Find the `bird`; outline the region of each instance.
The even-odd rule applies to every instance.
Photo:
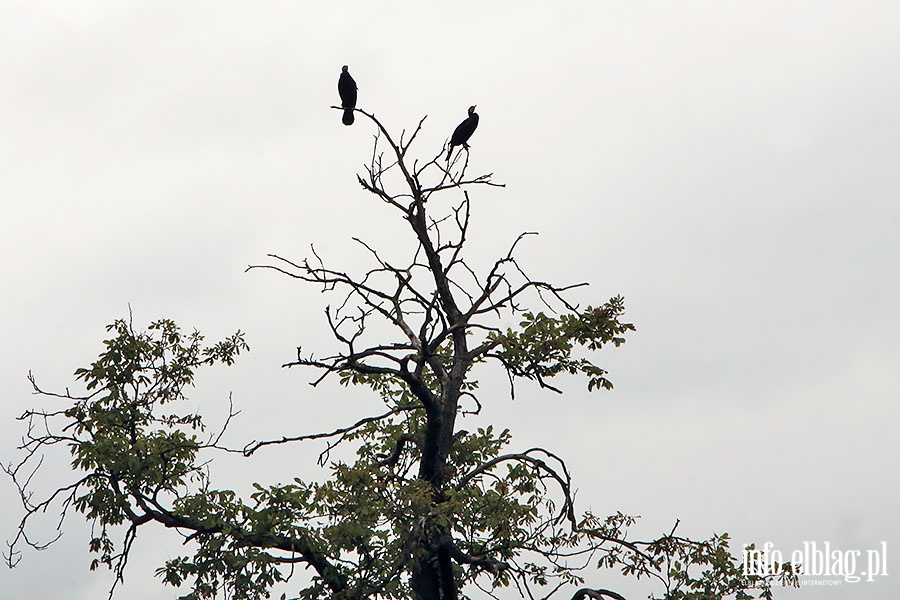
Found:
[[[354,113],[353,109],[355,109],[357,100],[357,85],[354,79],[349,73],[347,65],[344,65],[338,81],[338,89],[341,100],[341,106],[345,109],[343,114],[342,123],[348,126],[354,124]]]
[[[458,125],[451,136],[450,143],[446,160],[449,161],[454,147],[461,145],[468,150],[467,142],[478,126],[479,116],[475,111],[476,105],[468,107],[468,117]]]

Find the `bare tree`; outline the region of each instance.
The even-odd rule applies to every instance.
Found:
[[[557,285],[529,275],[516,259],[515,248],[530,234],[523,233],[482,273],[464,255],[472,210],[469,193],[476,187],[499,187],[490,174],[469,176],[467,148],[448,163],[442,160],[446,147],[428,159],[413,159],[410,150],[426,119],[396,140],[372,113],[355,109],[376,127],[373,155],[358,179],[361,187],[407,223],[412,241],[408,258],[397,263],[363,240],[354,238],[369,256],[371,266],[358,272],[331,267],[313,249],[311,258],[299,261],[276,255],[251,269],[268,269],[320,287],[335,299],[324,311],[337,349],[321,357],[298,348],[296,358],[284,366],[317,369],[313,387],[332,375],[345,385],[369,386],[381,407],[331,432],[293,434],[247,444],[240,452],[251,458],[271,446],[325,439],[320,463],[330,463],[331,476],[323,481],[262,486],[245,501],[229,490],[214,490],[203,456],[210,452],[237,452],[222,445],[222,433],[204,434],[200,416],[167,413],[168,405],[182,399],[198,367],[219,362],[230,364],[246,346],[241,333],[206,348],[199,333],[185,334],[171,321],[157,321],[146,331],[136,331],[128,319],[109,326],[115,334],[95,364],[75,372],[86,385],[87,395],[46,393],[32,380],[37,395],[71,404],[64,409],[27,411],[22,461],[3,467],[17,484],[26,512],[6,555],[11,566],[20,559],[19,546],[44,547],[29,535],[29,522],[55,505],[61,517],[75,509],[95,525],[89,550],[121,580],[138,527],[153,523],[181,531],[191,552],[169,561],[157,571],[167,584],[191,586],[187,598],[263,598],[302,565],[312,573],[301,585],[300,598],[407,598],[445,600],[494,594],[511,585],[523,598],[550,597],[570,587],[573,600],[623,597],[614,591],[581,587],[599,566],[655,581],[664,598],[750,598],[752,589],[769,598],[773,576],[747,575],[729,551],[727,534],[698,542],[669,532],[649,540],[628,539],[634,518],[621,513],[606,517],[577,513],[571,476],[562,458],[542,447],[505,452],[511,436],[488,425],[471,433],[457,425],[460,418],[478,414],[484,401],[472,368],[495,364],[508,382],[510,395],[523,380],[560,394],[550,380],[563,374],[583,377],[589,390],[611,388],[606,371],[592,361],[590,353],[606,345],[620,346],[632,325],[621,320],[625,306],[621,297],[581,308],[567,297],[584,283]],[[69,449],[80,477],[41,500],[34,499],[29,486],[45,452],[57,445]],[[355,462],[331,461],[329,452],[339,444],[353,445]],[[789,581],[790,567],[778,572]]]

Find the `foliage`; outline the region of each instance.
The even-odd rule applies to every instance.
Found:
[[[361,241],[375,265],[359,276],[326,267],[322,260],[295,262],[276,256],[265,267],[339,295],[337,306],[324,312],[340,351],[322,358],[300,352],[289,365],[320,370],[314,385],[334,374],[344,386],[369,386],[382,407],[336,431],[296,435],[252,443],[240,450],[222,446],[222,432],[207,434],[203,419],[182,409],[198,368],[231,363],[248,347],[241,332],[208,347],[199,333],[184,334],[171,320],[153,321],[146,331],[135,331],[130,320],[117,320],[97,362],[74,373],[88,391],[84,396],[43,392],[32,379],[37,394],[70,405],[60,410],[29,410],[21,417],[28,425],[22,462],[4,468],[17,484],[26,513],[7,556],[11,565],[19,559],[19,546],[45,547],[28,536],[28,522],[55,505],[63,516],[73,509],[94,524],[89,550],[96,555],[92,568],[105,564],[121,582],[137,528],[154,523],[181,532],[186,541],[185,553],[168,561],[156,571],[166,584],[186,590],[185,600],[268,598],[274,585],[290,580],[301,566],[307,573],[292,580],[299,598],[364,598],[444,600],[488,594],[510,586],[529,599],[577,586],[571,598],[622,598],[608,589],[581,587],[598,566],[655,581],[665,599],[770,597],[772,577],[745,576],[724,534],[700,542],[669,533],[646,541],[629,538],[636,518],[620,513],[607,517],[577,513],[569,471],[561,458],[543,447],[509,451],[511,432],[486,425],[470,431],[457,427],[457,418],[477,415],[484,401],[470,371],[475,364],[497,364],[510,381],[529,380],[558,392],[548,381],[563,374],[585,377],[588,390],[613,388],[606,371],[592,362],[591,353],[608,345],[620,346],[633,325],[622,321],[625,301],[620,297],[582,309],[565,299],[572,286],[558,286],[529,277],[516,262],[513,251],[524,235],[481,277],[462,259],[469,221],[469,186],[493,185],[489,175],[466,179],[467,162],[440,163],[443,150],[425,164],[410,163],[406,153],[419,130],[397,144],[374,116],[358,109],[380,132],[362,187],[404,217],[416,241],[412,257],[400,267]],[[295,480],[287,485],[257,483],[248,498],[213,487],[206,466],[209,452],[239,452],[250,458],[265,447],[327,439],[321,461],[330,471],[322,481]],[[67,448],[80,478],[38,502],[32,498],[28,468],[56,445]],[[463,199],[439,220],[429,217],[425,204],[437,191],[461,191]],[[345,443],[356,449],[353,461],[330,460],[330,449]],[[407,188],[394,194],[385,187],[386,175],[398,171]],[[373,337],[372,320],[388,324],[396,337]],[[385,142],[392,159],[386,163],[376,149]],[[511,316],[517,327],[500,328],[500,320]]]

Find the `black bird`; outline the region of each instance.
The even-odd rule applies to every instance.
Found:
[[[446,160],[449,161],[454,147],[461,145],[468,150],[467,142],[478,126],[479,116],[475,111],[476,106],[468,107],[468,117],[457,126],[452,135],[450,141],[450,146]]]
[[[357,98],[357,84],[348,71],[348,65],[343,65],[338,84],[338,89],[341,100],[341,106],[345,109],[343,115],[342,122],[348,126],[354,124],[354,114],[353,110],[356,106]]]

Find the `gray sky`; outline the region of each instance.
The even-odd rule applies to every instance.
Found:
[[[729,530],[737,548],[751,540],[791,552],[809,540],[863,553],[887,541],[890,575],[875,582],[789,590],[779,599],[895,598],[900,590],[894,559],[900,534],[897,439],[889,431],[898,417],[900,190],[900,8],[894,2],[578,2],[556,9],[548,3],[384,2],[369,6],[288,2],[253,3],[45,2],[2,0],[0,6],[0,250],[4,260],[2,392],[0,459],[8,463],[21,430],[13,420],[32,400],[25,376],[31,368],[45,387],[61,390],[99,353],[104,325],[132,310],[138,325],[165,315],[216,338],[242,328],[253,349],[234,366],[202,377],[191,400],[214,421],[224,415],[229,390],[242,413],[232,441],[302,433],[343,423],[371,406],[364,392],[308,387],[309,373],[279,369],[297,347],[328,349],[321,294],[268,272],[243,272],[271,251],[300,260],[311,244],[335,266],[363,268],[367,257],[349,239],[357,235],[391,253],[407,247],[403,222],[359,189],[354,175],[371,154],[372,129],[364,120],[345,128],[334,105],[339,67],[348,63],[359,85],[360,103],[397,132],[429,115],[416,147],[423,158],[436,153],[472,103],[482,120],[472,140],[471,167],[509,185],[473,193],[472,261],[487,265],[523,230],[541,231],[520,249],[521,262],[540,279],[592,282],[577,299],[596,303],[621,292],[638,330],[623,348],[602,355],[617,389],[588,395],[581,382],[566,381],[564,397],[521,386],[515,403],[498,394],[482,419],[511,427],[518,449],[541,443],[568,458],[582,508],[644,515],[635,536],[647,539],[682,519],[682,533],[700,537]],[[61,543],[42,553],[27,552],[19,568],[0,572],[2,598],[64,597],[81,600],[104,597],[110,578],[87,572],[87,533],[72,519]],[[223,461],[216,471],[223,486],[284,481],[299,472],[315,475],[309,448],[263,454],[251,464]],[[181,549],[173,534],[142,534],[121,597],[137,600],[174,596],[151,576],[154,567]],[[19,515],[11,485],[0,484],[0,533],[11,538]],[[648,588],[601,574],[594,583],[646,598]],[[47,486],[66,473],[60,462],[46,467]]]

